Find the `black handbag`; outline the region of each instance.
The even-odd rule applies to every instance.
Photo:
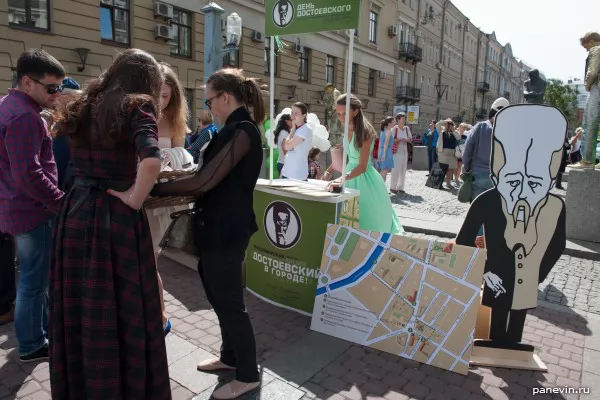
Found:
[[[195,243],[195,211],[192,209],[186,209],[171,214],[170,216],[173,220],[166,231],[159,245],[161,249],[169,248],[173,248],[198,257],[199,256],[199,252]]]
[[[431,170],[428,178],[426,182],[426,186],[432,188],[436,189],[440,189],[444,181],[447,169],[447,166],[444,170],[439,162],[435,162]]]

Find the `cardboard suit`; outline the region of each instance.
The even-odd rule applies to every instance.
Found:
[[[519,104],[504,108],[496,115],[493,131],[491,163],[491,176],[494,187],[478,196],[472,203],[456,240],[457,244],[473,246],[479,228],[483,225],[486,239],[487,257],[484,274],[484,287],[482,304],[491,308],[490,341],[474,344],[488,347],[532,351],[534,347],[520,344],[527,311],[537,306],[537,287],[546,277],[564,251],[566,245],[565,224],[565,206],[563,200],[549,192],[554,185],[560,165],[567,128],[567,120],[560,110],[547,105]]]

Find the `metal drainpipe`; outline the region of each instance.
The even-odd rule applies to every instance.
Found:
[[[489,37],[486,36],[487,40],[486,45],[485,55],[484,66],[484,81],[483,79],[484,86],[487,81],[488,70],[488,66],[489,46]],[[482,91],[482,95],[481,108],[485,109],[484,105],[485,95],[486,91]]]
[[[440,48],[439,57],[438,85],[441,85],[442,79],[443,54],[443,47],[445,35],[445,21],[446,11],[448,3],[448,0],[445,0],[443,5],[442,16],[441,15],[442,21]],[[436,117],[436,121],[440,120],[441,97],[436,91],[437,98]]]
[[[474,94],[475,114],[473,117],[473,122],[474,124],[477,119],[476,112],[477,107],[476,106],[477,101],[476,100],[478,91],[479,75],[480,54],[481,44],[481,39],[483,35],[484,34],[481,30],[478,35],[477,47],[476,58],[477,56],[476,63],[476,73],[475,92]]]
[[[416,34],[419,30],[420,26],[420,12],[422,0],[418,0],[417,9],[417,14],[415,32],[415,42],[414,45],[418,47],[418,38],[419,38]],[[416,61],[413,65],[413,88],[417,88],[417,63]],[[405,106],[405,113],[408,119],[408,103],[406,103]]]
[[[464,77],[464,64],[465,44],[467,29],[469,21],[467,17],[464,22],[463,31],[461,58],[461,76],[459,88],[459,114],[460,114],[462,103],[462,92]]]

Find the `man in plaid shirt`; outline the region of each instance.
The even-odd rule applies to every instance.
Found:
[[[48,358],[47,329],[48,289],[52,235],[52,221],[57,212],[63,193],[57,188],[57,170],[52,151],[52,139],[40,114],[43,108],[52,108],[62,89],[62,80],[65,75],[64,67],[52,56],[42,49],[31,49],[24,52],[17,61],[17,89],[9,89],[9,94],[0,99],[0,231],[15,235],[19,260],[19,276],[14,319],[21,360],[25,362]]]

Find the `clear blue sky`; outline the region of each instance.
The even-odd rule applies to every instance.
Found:
[[[494,2],[487,0],[451,0],[453,4],[476,25],[488,33],[495,31],[497,40],[503,45],[510,42],[515,56],[536,67],[549,79],[554,78],[565,80],[570,77],[583,78],[586,57],[588,53],[579,45],[579,38],[587,31],[600,31],[600,0],[505,0]]]

